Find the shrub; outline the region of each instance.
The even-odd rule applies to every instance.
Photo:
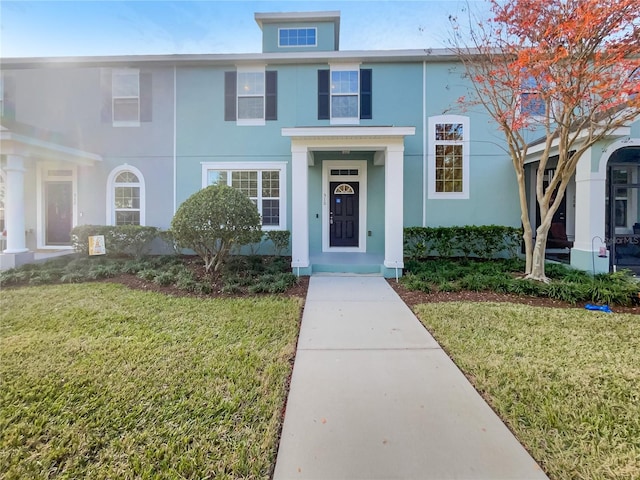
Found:
[[[282,252],[288,248],[290,239],[290,232],[285,230],[281,231],[274,230],[266,231],[266,238],[272,242],[274,246],[275,256],[281,256]]]
[[[118,256],[131,256],[139,258],[149,253],[152,240],[157,237],[159,233],[157,227],[151,227],[135,225],[103,226],[105,225],[81,225],[73,228],[71,232],[71,236],[74,248],[77,252],[89,255],[89,236],[103,235],[105,239],[105,246],[108,254]]]
[[[522,238],[522,231],[518,228],[494,225],[486,226],[420,227],[408,227],[404,229],[404,254],[412,259],[424,258],[431,255],[437,255],[441,257],[462,256],[466,258],[471,257],[477,257],[486,259],[495,258],[505,251],[511,258],[515,257]]]
[[[171,229],[175,240],[181,247],[193,250],[203,261],[207,272],[212,268],[217,272],[233,247],[252,243],[257,231],[261,230],[260,218],[255,204],[243,193],[231,187],[224,185],[212,185],[195,193],[180,205],[171,222]]]

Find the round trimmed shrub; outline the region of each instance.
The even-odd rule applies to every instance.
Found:
[[[213,271],[218,271],[233,247],[252,243],[261,237],[261,220],[255,204],[242,192],[226,185],[212,185],[197,192],[180,205],[171,222],[171,231],[176,242],[180,247],[193,250],[203,259],[207,273],[213,267]]]

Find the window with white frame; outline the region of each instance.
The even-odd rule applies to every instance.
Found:
[[[145,195],[144,180],[140,171],[136,168],[131,166],[126,165],[114,169],[109,176],[108,183],[108,199],[107,197],[108,224],[113,225],[145,225]]]
[[[464,199],[469,198],[469,117],[453,115],[430,117],[428,122],[429,128],[429,198],[437,198]]]
[[[285,47],[316,46],[317,44],[317,28],[280,28],[278,31],[278,47]]]
[[[4,97],[5,93],[4,88],[4,79],[2,75],[0,75],[0,116],[4,116]]]
[[[139,70],[135,69],[117,69],[112,71],[112,100],[113,122],[114,126],[138,126],[140,122],[140,79]]]
[[[357,121],[359,117],[359,68],[354,68],[344,67],[336,70],[334,66],[331,70],[330,92],[331,96],[331,119],[335,121]]]
[[[239,68],[237,72],[237,119],[239,123],[246,122],[253,122],[257,121],[263,123],[265,119],[265,69],[263,67],[247,69]]]
[[[286,229],[286,214],[284,196],[286,164],[282,163],[244,163],[240,164],[218,163],[204,163],[203,168],[203,188],[210,185],[227,185],[237,189],[244,193],[254,202],[262,219],[262,226],[266,229]]]

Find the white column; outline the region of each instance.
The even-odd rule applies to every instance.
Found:
[[[403,190],[403,172],[404,146],[401,142],[400,144],[389,145],[387,148],[385,162],[385,251],[384,266],[388,268],[403,268]]]
[[[591,155],[592,151],[590,148],[582,157],[578,163],[575,176],[575,193],[576,197],[575,218],[575,234],[574,245],[571,252],[571,264],[577,268],[590,271],[595,269],[595,273],[603,272],[609,269],[608,259],[598,257],[597,252],[605,238],[605,209],[606,187],[606,170],[602,172],[591,172]]]
[[[22,157],[14,155],[7,155],[7,163],[5,169],[6,174],[5,193],[5,226],[7,233],[7,247],[3,253],[12,254],[22,253],[27,251],[25,240],[25,213],[24,190],[24,174],[25,170]]]
[[[309,267],[309,229],[308,206],[308,178],[307,147],[295,145],[292,141],[292,222],[291,233],[292,255],[292,268],[305,268]]]

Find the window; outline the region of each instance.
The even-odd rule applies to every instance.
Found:
[[[429,175],[430,179],[429,188],[429,198],[437,198],[464,199],[469,198],[469,154],[468,150],[469,128],[469,122],[468,117],[451,115],[433,117],[429,118],[429,140],[430,148]]]
[[[318,119],[330,119],[332,124],[358,124],[360,119],[372,119],[372,69],[359,69],[355,66],[339,65],[341,66],[333,66],[331,70],[318,70]]]
[[[203,188],[210,185],[228,185],[245,193],[256,205],[262,219],[262,225],[267,229],[286,229],[284,194],[286,163],[203,163]]]
[[[145,195],[144,180],[141,173],[137,168],[126,165],[114,169],[109,176],[108,182],[107,199],[108,204],[107,209],[108,215],[107,224],[112,225],[145,225]]]
[[[152,73],[141,71],[137,69],[112,69],[106,68],[101,70],[101,95],[102,99],[101,118],[103,123],[108,123],[115,127],[136,127],[143,123],[152,121]]]
[[[543,117],[546,113],[546,106],[545,101],[540,92],[537,82],[532,76],[522,82],[520,97],[520,114],[533,117]]]
[[[10,119],[15,119],[15,88],[16,86],[15,77],[10,75],[0,74],[0,116]]]
[[[278,32],[278,43],[279,47],[313,46],[316,46],[317,30],[316,28],[280,28]]]
[[[0,233],[4,234],[5,228],[5,197],[6,193],[4,172],[0,172]]]
[[[135,69],[127,69],[123,70],[112,70],[112,99],[113,125],[138,125],[140,121],[140,84],[139,71]]]
[[[277,120],[277,71],[265,71],[264,68],[248,67],[225,73],[225,121],[237,121],[237,125],[264,125],[265,121]]]

